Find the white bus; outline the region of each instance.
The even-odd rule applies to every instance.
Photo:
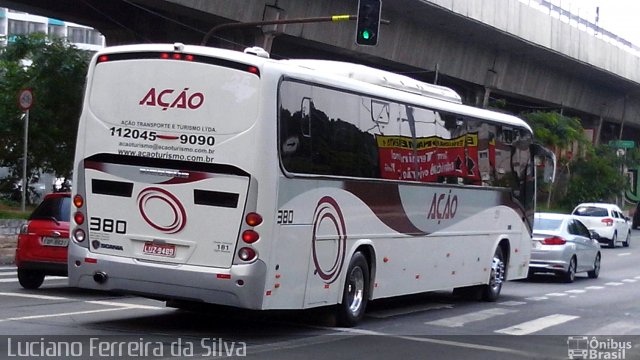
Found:
[[[210,303],[250,309],[302,309],[334,305],[341,325],[353,326],[363,317],[368,300],[445,289],[479,290],[485,300],[495,301],[505,280],[526,278],[530,254],[530,235],[535,203],[535,153],[531,128],[520,118],[463,105],[454,91],[368,67],[338,62],[303,60],[273,60],[254,48],[248,53],[179,44],[108,47],[95,55],[90,66],[75,155],[71,242],[69,249],[69,281],[72,286],[129,293],[164,300],[171,304]]]

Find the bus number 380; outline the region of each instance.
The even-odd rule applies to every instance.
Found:
[[[122,220],[117,220],[106,218],[90,217],[89,226],[89,231],[94,231],[105,232],[110,233],[125,234],[127,229],[127,225],[126,221]]]
[[[293,218],[294,214],[293,210],[278,210],[277,221],[278,224],[292,224],[293,222]]]

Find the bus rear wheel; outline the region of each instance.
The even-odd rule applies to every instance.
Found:
[[[492,260],[491,271],[489,283],[483,286],[482,293],[482,299],[491,302],[496,301],[499,297],[501,291],[502,285],[505,280],[505,267],[504,256],[500,247],[497,247]]]
[[[368,300],[369,292],[369,282],[370,276],[369,267],[365,257],[361,252],[356,252],[351,259],[346,276],[343,292],[342,303],[337,306],[337,321],[339,326],[348,327],[353,327],[363,318]]]

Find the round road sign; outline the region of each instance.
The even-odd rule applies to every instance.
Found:
[[[19,106],[23,111],[29,110],[33,104],[33,94],[31,90],[32,89],[24,89],[20,91],[18,100]]]

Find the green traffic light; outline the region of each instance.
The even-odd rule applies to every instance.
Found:
[[[363,39],[368,40],[370,39],[372,35],[370,31],[367,30],[363,30],[362,33],[362,37]]]

